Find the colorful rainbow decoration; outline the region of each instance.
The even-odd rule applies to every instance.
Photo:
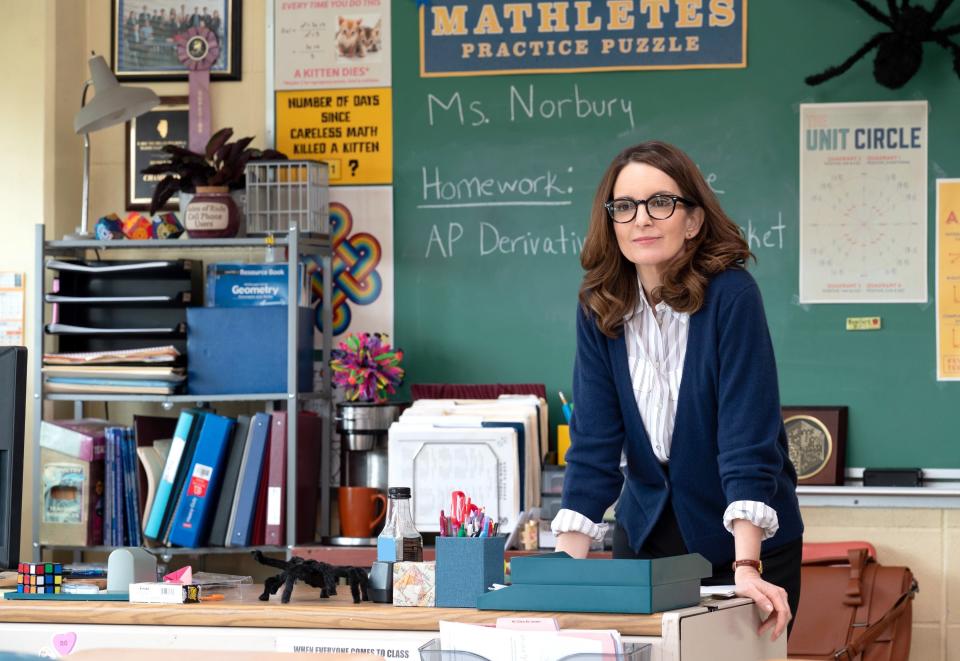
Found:
[[[352,333],[332,351],[331,367],[333,383],[337,386],[344,388],[347,401],[375,402],[380,403],[386,401],[388,394],[395,394],[397,386],[403,382],[404,370],[399,365],[404,353],[386,343],[387,335],[378,333],[363,333],[358,335]]]
[[[332,283],[333,287],[333,298],[331,307],[333,316],[333,335],[339,335],[346,331],[351,321],[350,303],[367,306],[379,298],[382,288],[381,278],[376,269],[382,257],[382,249],[376,238],[368,233],[359,233],[349,236],[353,225],[351,211],[341,203],[330,203],[331,238],[333,247]],[[322,272],[320,263],[312,258],[307,260],[307,268],[311,278],[311,288],[315,305],[316,327],[322,331],[321,311],[322,295]]]

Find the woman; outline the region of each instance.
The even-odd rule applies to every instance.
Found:
[[[614,558],[655,558],[696,551],[713,563],[713,578],[706,583],[735,584],[738,594],[752,598],[766,615],[758,632],[773,628],[772,639],[781,636],[799,602],[802,523],[795,491],[796,474],[789,459],[780,410],[774,355],[757,284],[743,268],[751,253],[738,228],[725,213],[693,161],[676,147],[660,142],[645,142],[620,152],[604,174],[595,197],[581,261],[586,272],[580,289],[573,388],[575,402],[561,510],[553,522],[558,549],[585,558],[591,539],[603,538],[602,514],[619,497],[614,538]]]

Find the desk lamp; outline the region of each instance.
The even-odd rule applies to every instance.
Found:
[[[89,59],[91,78],[84,82],[80,110],[74,117],[74,128],[76,133],[83,135],[83,147],[84,157],[81,225],[76,232],[65,237],[69,239],[84,239],[92,236],[88,229],[89,201],[89,172],[90,166],[89,145],[89,133],[125,122],[144,113],[159,104],[159,97],[149,88],[121,86],[113,74],[102,56],[95,55]],[[92,85],[95,89],[95,95],[89,105],[86,101],[88,90]]]

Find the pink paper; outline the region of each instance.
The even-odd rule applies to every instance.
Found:
[[[192,566],[187,566],[173,572],[166,574],[163,578],[163,583],[172,583],[176,584],[187,585],[192,583]]]

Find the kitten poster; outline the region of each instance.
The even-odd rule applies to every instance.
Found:
[[[275,4],[276,37],[275,50],[275,90],[316,89],[350,87],[387,87],[391,85],[390,0],[310,0],[300,1],[278,0]]]

